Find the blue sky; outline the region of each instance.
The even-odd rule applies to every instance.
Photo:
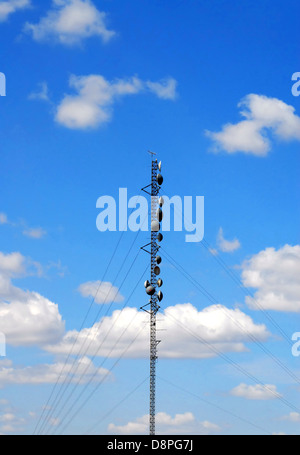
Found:
[[[298,434],[300,421],[299,383],[300,371],[299,357],[292,356],[292,335],[300,331],[299,162],[300,120],[299,97],[292,93],[292,75],[299,71],[299,3],[295,0],[281,1],[151,0],[64,0],[60,1],[13,0],[0,2],[0,72],[6,76],[6,96],[0,97],[0,331],[6,336],[6,356],[0,358],[0,434],[66,433],[71,434],[148,434],[148,335],[147,314],[138,310],[148,301],[143,286],[149,257],[138,249],[149,240],[148,233],[98,232],[96,201],[102,195],[118,196],[119,188],[128,188],[129,197],[139,194],[140,189],[149,183],[151,162],[147,150],[155,151],[163,164],[164,192],[167,196],[205,196],[205,242],[185,243],[185,233],[166,233],[161,254],[164,299],[158,321],[160,329],[157,400],[157,433],[190,434]],[[190,281],[172,264],[171,255],[197,283]],[[198,289],[201,284],[211,294],[209,299]],[[106,267],[119,244],[106,273]]]

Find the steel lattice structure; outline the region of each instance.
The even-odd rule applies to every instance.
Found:
[[[159,303],[163,297],[161,291],[157,292],[157,288],[162,286],[162,280],[157,276],[161,273],[158,265],[162,261],[158,253],[160,248],[158,244],[162,239],[162,235],[159,231],[162,218],[162,212],[160,207],[164,204],[162,198],[159,199],[159,193],[163,179],[160,173],[161,165],[156,159],[152,159],[154,154],[152,154],[151,179],[151,184],[141,189],[151,196],[151,242],[141,248],[150,254],[150,280],[145,282],[146,293],[151,296],[148,304],[141,308],[150,314],[150,398],[149,431],[150,435],[155,435],[156,394],[156,365],[158,357],[157,354],[157,347],[160,342],[157,338],[156,321],[156,315],[160,308]],[[150,252],[145,248],[150,247]]]

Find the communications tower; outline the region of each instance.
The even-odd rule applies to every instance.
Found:
[[[163,198],[159,195],[163,179],[161,173],[161,163],[156,159],[154,153],[150,152],[152,160],[151,169],[151,183],[142,189],[146,193],[151,196],[151,242],[141,248],[150,254],[150,279],[144,283],[145,289],[150,298],[149,303],[140,308],[150,314],[150,398],[149,431],[150,435],[155,435],[156,392],[156,365],[158,357],[157,352],[157,347],[160,342],[157,338],[156,323],[156,315],[160,308],[159,303],[163,300],[163,295],[160,289],[163,284],[163,282],[160,276],[161,271],[159,266],[162,260],[158,253],[160,248],[159,243],[163,240],[163,236],[160,231],[163,217],[162,207],[164,203]]]

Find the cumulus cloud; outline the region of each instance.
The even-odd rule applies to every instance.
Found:
[[[64,45],[78,45],[85,39],[93,36],[97,36],[101,38],[103,42],[107,42],[115,35],[114,31],[108,29],[106,24],[107,20],[106,13],[99,11],[91,0],[53,0],[52,5],[52,9],[50,9],[45,17],[41,18],[40,22],[36,24],[26,23],[25,30],[31,33],[34,40],[38,41],[53,40]]]
[[[11,361],[0,362],[0,388],[13,384],[22,385],[28,384],[35,385],[47,384],[66,383],[76,383],[85,384],[91,380],[94,382],[98,382],[108,378],[111,374],[107,369],[96,367],[90,359],[85,357],[72,361],[72,359],[68,362],[59,362],[51,364],[41,364],[24,367],[14,367]]]
[[[39,294],[35,292],[23,291],[18,288],[11,287],[11,297],[9,303],[4,303],[1,297],[0,304],[0,331],[5,334],[6,342],[14,346],[21,346],[40,345],[51,342],[54,342],[61,338],[64,332],[64,324],[58,310],[57,305]]]
[[[260,156],[265,156],[271,151],[271,138],[276,138],[285,141],[300,140],[300,117],[295,114],[295,108],[276,98],[270,98],[266,96],[254,94],[249,94],[237,105],[241,109],[240,113],[245,119],[235,124],[229,123],[223,126],[222,130],[218,132],[213,132],[207,131],[207,135],[214,141],[216,151],[222,150],[230,154],[238,152]]]
[[[156,414],[156,418],[157,434],[210,434],[220,431],[220,426],[208,421],[198,422],[192,412],[188,412],[181,414],[177,414],[173,417],[165,412],[160,412]],[[108,429],[109,433],[122,435],[147,434],[149,423],[149,415],[145,415],[134,420],[124,425],[109,424]]]
[[[0,274],[2,275],[2,279],[4,282],[5,277],[12,277],[21,275],[25,273],[26,267],[25,262],[25,257],[23,256],[18,252],[14,252],[9,254],[5,254],[1,252],[0,253]]]
[[[241,247],[239,240],[235,238],[234,240],[226,240],[224,237],[223,229],[221,228],[220,228],[217,236],[217,240],[218,248],[223,252],[233,252]]]
[[[249,296],[246,298],[246,302],[250,308],[255,309],[262,308],[266,310],[271,310],[300,313],[300,283],[299,279],[300,273],[300,245],[290,246],[292,245],[286,245],[277,250],[271,247],[261,251],[242,264],[242,281],[245,286],[257,289],[253,298]]]
[[[4,22],[8,19],[10,15],[18,11],[19,10],[29,7],[31,5],[31,1],[29,0],[7,0],[5,1],[1,1],[0,4],[0,22]]]
[[[250,400],[270,400],[282,397],[277,391],[276,385],[269,384],[261,385],[263,384],[249,385],[242,383],[230,391],[231,395],[244,398]]]
[[[70,129],[84,129],[95,128],[110,121],[113,113],[112,109],[115,102],[122,97],[137,94],[147,89],[154,93],[161,98],[168,99],[174,99],[175,95],[171,86],[171,90],[169,85],[172,85],[172,80],[155,83],[155,88],[149,86],[149,82],[145,83],[137,77],[133,77],[125,79],[116,79],[112,81],[108,81],[101,75],[78,76],[72,75],[69,81],[69,85],[76,93],[72,95],[65,95],[57,107],[55,118],[56,122]],[[158,88],[161,87],[161,92]]]
[[[42,345],[46,343],[56,342],[62,338],[65,329],[63,321],[56,304],[36,292],[30,291],[25,291],[13,285],[12,280],[17,277],[26,275],[26,259],[19,253],[4,254],[0,252],[0,331],[5,335],[7,343],[16,346]]]
[[[78,93],[74,95],[66,95],[57,108],[56,117],[57,122],[69,128],[78,129],[92,128],[109,121],[111,117],[111,107],[114,101],[118,97],[138,93],[140,90],[140,84],[138,78],[132,78],[126,81],[122,80],[111,83],[103,77],[99,75],[81,76],[71,76],[70,81],[70,86]]]
[[[207,358],[216,356],[219,351],[226,352],[243,352],[247,349],[245,343],[251,342],[251,336],[261,341],[266,340],[269,335],[266,327],[262,324],[255,324],[251,318],[238,309],[231,310],[221,305],[212,305],[200,311],[189,303],[168,307],[160,314],[158,328],[162,328],[166,331],[161,332],[162,342],[159,346],[159,356],[166,358]],[[83,343],[87,351],[87,355],[93,355],[115,357],[121,356],[128,347],[124,356],[134,358],[144,358],[149,356],[149,339],[148,322],[145,317],[145,312],[128,307],[123,310],[116,310],[110,317],[104,317],[90,328],[85,328],[79,332],[75,330],[67,332],[62,340],[58,343],[45,346],[46,350],[53,353],[62,354],[68,353],[72,347],[74,353],[79,353]],[[195,336],[184,330],[182,326],[187,327]]]
[[[100,304],[104,303],[108,304],[113,302],[118,303],[123,302],[124,298],[119,292],[117,287],[113,286],[112,283],[108,282],[94,281],[84,283],[79,286],[78,290],[83,297],[89,297],[93,298],[95,302]]]

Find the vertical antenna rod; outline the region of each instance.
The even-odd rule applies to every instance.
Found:
[[[160,248],[158,242],[162,241],[163,237],[160,232],[160,222],[162,221],[163,215],[161,208],[164,202],[162,198],[159,198],[159,194],[160,188],[163,182],[163,178],[159,172],[161,169],[161,163],[158,163],[151,152],[152,157],[151,176],[151,184],[141,189],[151,196],[151,242],[141,248],[151,255],[150,264],[151,268],[150,275],[150,281],[146,280],[145,284],[146,292],[150,297],[149,303],[141,308],[150,314],[150,403],[149,426],[149,431],[150,435],[155,435],[156,396],[156,365],[158,357],[157,354],[157,347],[160,342],[156,337],[156,315],[160,308],[159,303],[164,297],[161,291],[157,292],[157,288],[162,286],[163,282],[158,276],[160,275],[160,269],[161,257],[157,254]],[[151,246],[150,252],[145,248]],[[145,307],[150,307],[150,310],[146,310]],[[151,191],[146,190],[151,186]]]

